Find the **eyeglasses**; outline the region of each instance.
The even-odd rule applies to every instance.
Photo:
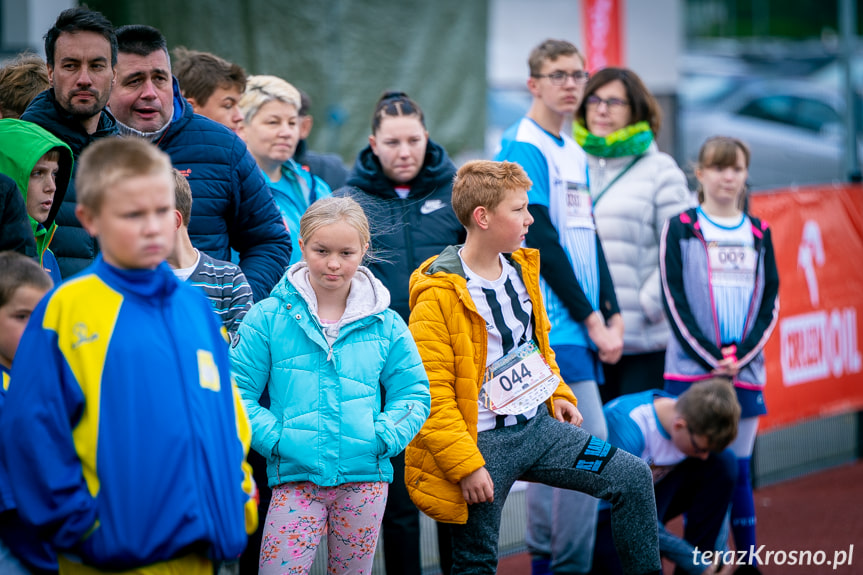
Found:
[[[592,94],[586,98],[585,102],[588,107],[598,107],[599,105],[604,103],[609,109],[616,108],[622,108],[629,105],[628,101],[618,98],[613,97],[607,99],[603,99],[596,95]]]
[[[703,448],[697,445],[694,438],[694,433],[691,427],[687,425],[690,441],[693,451],[693,456],[700,456],[710,452],[710,448]]]
[[[572,73],[568,73],[561,71],[557,71],[550,74],[538,74],[533,76],[536,78],[548,78],[553,86],[563,86],[568,78],[572,78],[576,84],[583,84],[587,82],[589,78],[589,73],[583,70],[579,70]]]

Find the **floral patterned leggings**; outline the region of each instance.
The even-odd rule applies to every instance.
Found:
[[[260,559],[260,575],[304,574],[309,572],[322,536],[327,532],[328,564],[328,575],[370,575],[388,491],[388,484],[384,482],[349,483],[333,487],[321,487],[311,482],[284,483],[274,488],[264,527]]]

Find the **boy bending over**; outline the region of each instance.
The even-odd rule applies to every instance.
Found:
[[[645,462],[596,438],[578,427],[582,419],[573,394],[562,380],[547,338],[550,326],[539,290],[539,251],[520,247],[533,220],[528,210],[527,191],[532,185],[522,168],[511,162],[473,161],[463,166],[457,173],[453,189],[452,207],[468,234],[464,246],[451,246],[413,272],[410,285],[410,326],[429,377],[432,397],[431,416],[406,451],[406,482],[411,497],[420,509],[437,521],[453,524],[453,574],[495,573],[501,512],[511,485],[518,479],[582,491],[612,503],[612,529],[626,574],[658,573],[660,569],[655,508],[650,471]]]
[[[676,565],[675,574],[705,575],[730,572],[732,568],[704,561],[701,554],[707,551],[724,551],[724,542],[717,540],[728,511],[737,476],[737,459],[727,446],[736,438],[741,409],[733,387],[727,379],[719,377],[693,385],[677,398],[663,391],[653,390],[621,396],[608,403],[603,409],[609,426],[609,443],[638,456],[649,464],[653,473],[659,528],[660,553]],[[620,574],[620,566],[608,528],[608,509],[601,509],[599,516],[593,573],[611,575]],[[686,516],[683,540],[666,530],[664,524],[685,512]]]

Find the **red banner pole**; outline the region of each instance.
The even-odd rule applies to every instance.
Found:
[[[623,53],[623,44],[624,32],[623,28],[624,0],[582,0],[582,19],[584,32],[587,67],[588,71],[595,71],[610,66],[621,67],[625,65]]]

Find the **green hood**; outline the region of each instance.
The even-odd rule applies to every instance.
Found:
[[[55,149],[59,151],[59,171],[56,178],[56,188],[51,209],[45,222],[41,225],[31,217],[30,222],[35,236],[40,262],[43,253],[47,249],[56,228],[55,220],[66,193],[73,167],[73,155],[69,146],[44,129],[32,123],[15,119],[0,119],[0,172],[12,178],[16,183],[26,202],[29,178],[34,166],[44,154]]]

